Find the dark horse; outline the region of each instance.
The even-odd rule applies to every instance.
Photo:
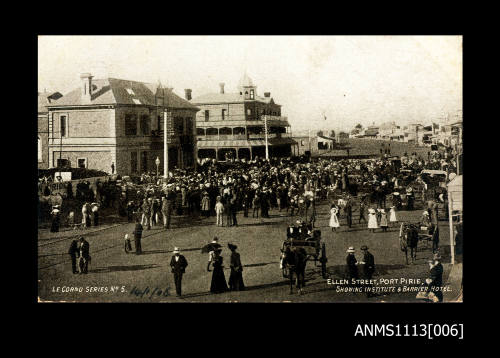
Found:
[[[417,227],[413,224],[409,223],[401,223],[401,226],[399,236],[400,245],[401,251],[405,252],[406,264],[409,265],[407,253],[409,247],[412,261],[413,264],[416,259],[416,255],[418,243],[418,231]]]
[[[377,185],[372,187],[372,191],[370,196],[370,200],[372,204],[378,203],[377,204],[377,206],[381,208],[385,208],[386,206],[386,199],[387,195],[392,193],[393,189],[393,183],[389,183],[388,185]]]

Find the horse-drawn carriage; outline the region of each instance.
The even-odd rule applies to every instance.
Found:
[[[418,244],[421,242],[425,243],[425,248],[429,248],[429,242],[431,242],[433,237],[434,227],[424,226],[420,223],[402,222],[400,228],[399,235],[399,239],[401,251],[405,252],[406,263],[409,264],[408,259],[408,248],[410,251],[410,255],[413,263],[416,259],[416,255]]]
[[[327,279],[327,270],[326,266],[327,260],[325,243],[321,242],[321,230],[314,230],[311,235],[307,234],[305,226],[300,227],[291,227],[287,228],[287,238],[283,243],[281,249],[280,266],[284,278],[289,278],[289,270],[285,264],[283,264],[286,254],[286,248],[289,247],[292,251],[296,249],[303,249],[306,256],[305,261],[314,260],[315,266],[316,268],[320,262],[322,277]]]

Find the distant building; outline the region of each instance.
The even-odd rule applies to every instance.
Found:
[[[112,78],[96,79],[90,74],[81,74],[80,86],[57,101],[48,105],[49,115],[48,122],[49,142],[48,149],[49,167],[69,166],[101,170],[110,173],[113,165],[115,173],[123,175],[137,174],[156,170],[155,159],[159,158],[161,162],[160,172],[163,165],[163,127],[165,115],[167,117],[169,169],[191,167],[196,165],[196,143],[195,138],[196,130],[195,115],[199,109],[162,86],[139,82]]]
[[[54,103],[57,100],[62,97],[62,94],[58,92],[49,92],[45,91],[38,94],[38,115],[37,128],[38,136],[37,134],[38,158],[37,160],[38,164],[38,169],[49,169],[49,157],[48,153],[49,137],[49,118],[47,105]]]
[[[376,138],[378,134],[379,130],[379,127],[377,126],[371,126],[367,128],[366,128],[363,133],[363,137],[367,137]]]
[[[297,155],[320,154],[327,152],[334,149],[336,141],[337,139],[322,135],[315,135],[310,137],[308,136],[294,136],[293,138],[297,143],[297,151],[294,150],[293,155]]]
[[[225,93],[225,84],[221,82],[219,93],[210,93],[191,99],[191,90],[186,90],[186,99],[201,110],[196,114],[198,158],[216,158],[221,161],[229,158],[240,159],[248,159],[258,157],[265,157],[265,125],[267,121],[269,156],[290,156],[292,152],[292,147],[298,144],[291,138],[290,127],[287,118],[281,115],[281,105],[275,103],[269,92],[264,92],[263,98],[257,94],[257,88],[246,74],[240,79],[237,93]]]

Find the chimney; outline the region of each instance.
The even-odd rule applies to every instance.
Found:
[[[270,96],[270,92],[264,92],[264,97],[265,97],[269,98]]]
[[[80,75],[81,83],[81,88],[82,98],[84,103],[90,103],[91,101],[92,89],[92,80],[93,76],[89,73],[83,73]]]
[[[224,94],[224,89],[225,83],[219,83],[220,89],[220,93],[223,94]]]
[[[191,92],[192,94],[192,89],[185,89],[185,99],[189,101],[192,99]]]

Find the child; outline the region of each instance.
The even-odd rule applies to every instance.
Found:
[[[125,251],[127,254],[132,251],[131,241],[130,241],[128,233],[127,235],[126,233],[124,238],[125,240],[125,247],[124,245]]]
[[[216,200],[217,202],[215,206],[216,216],[217,222],[216,220],[216,225],[219,226],[223,226],[223,220],[224,206],[221,201],[221,197],[219,196],[217,196]]]
[[[396,209],[395,206],[392,206],[390,209],[390,220],[389,218],[390,223],[398,224],[397,223],[398,221],[396,213]]]
[[[380,211],[380,227],[382,228],[383,232],[387,232],[388,225],[387,214],[385,210],[381,208]]]

